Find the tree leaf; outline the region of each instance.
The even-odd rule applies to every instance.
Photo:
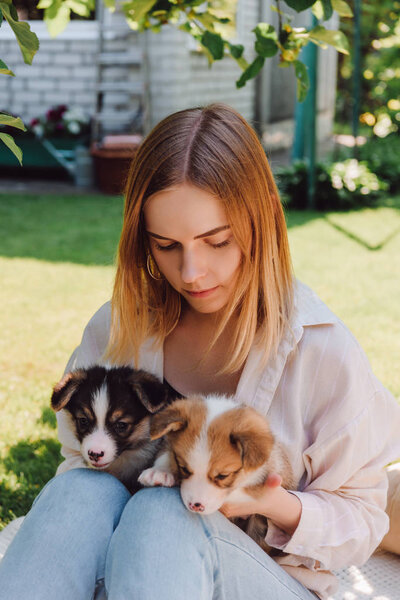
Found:
[[[236,87],[239,88],[244,87],[245,83],[249,80],[253,78],[257,75],[264,65],[265,60],[262,56],[258,56],[249,66],[242,74],[238,81],[236,83]]]
[[[211,32],[206,30],[201,37],[201,41],[202,45],[206,47],[209,51],[214,60],[218,60],[223,58],[224,54],[224,43],[222,38],[219,34]]]
[[[240,44],[236,44],[236,45],[228,43],[228,47],[231,54],[233,58],[237,59],[236,60],[241,58],[243,54],[244,50],[244,46]]]
[[[273,56],[277,53],[278,49],[278,37],[274,27],[266,23],[259,23],[253,31],[255,32],[256,36],[255,49],[258,54],[264,58],[267,58]]]
[[[314,4],[316,0],[285,0],[286,4],[298,12],[301,12],[309,8]]]
[[[30,30],[30,25],[26,22],[20,22],[14,19],[11,13],[9,4],[1,0],[0,4],[0,8],[5,18],[14,32],[21,50],[22,55],[25,63],[30,64],[32,63],[33,58],[39,47],[39,41],[35,33]]]
[[[138,22],[147,15],[148,12],[157,4],[157,0],[131,0],[131,2],[123,3],[123,10],[125,14],[129,14],[130,20]]]
[[[22,165],[22,151],[16,144],[12,136],[8,134],[2,133],[0,133],[0,138],[16,157],[21,165]]]
[[[321,0],[317,0],[312,7],[312,12],[314,15],[318,20],[322,20],[324,15],[324,12],[322,2]]]
[[[26,127],[22,121],[19,117],[15,117],[11,115],[0,113],[0,125],[4,125],[14,127],[23,131],[26,131]]]
[[[309,87],[309,80],[307,68],[305,64],[297,60],[293,62],[295,68],[295,72],[297,81],[297,98],[299,102],[303,102],[306,98]]]
[[[348,4],[348,3],[343,0],[332,0],[332,5],[334,10],[342,17],[353,17],[353,12],[351,8]]]
[[[328,30],[322,26],[318,25],[309,32],[309,39],[315,43],[319,43],[328,44],[336,48],[340,52],[344,54],[349,54],[349,48],[348,41],[345,35],[341,31],[333,30]]]
[[[58,35],[66,28],[70,21],[70,17],[71,9],[63,3],[61,1],[54,4],[50,7],[45,10],[44,16],[44,20],[46,24],[48,30],[51,37],[55,37]]]
[[[327,20],[330,19],[333,13],[332,3],[331,0],[321,0],[321,2],[323,9],[323,20]]]
[[[90,4],[91,3],[86,2],[83,0],[66,0],[65,5],[69,8],[75,13],[79,15],[79,16],[86,17],[90,16],[91,9]]]
[[[15,75],[1,59],[0,60],[0,74],[4,74],[8,75],[15,76]]]

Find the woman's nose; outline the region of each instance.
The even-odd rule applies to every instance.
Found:
[[[207,270],[206,265],[199,252],[191,251],[184,251],[182,256],[181,275],[182,281],[185,283],[192,283],[198,279],[206,274]]]

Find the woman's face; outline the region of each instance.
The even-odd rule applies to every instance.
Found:
[[[152,254],[160,271],[174,289],[184,297],[190,307],[201,313],[215,313],[225,306],[233,291],[240,266],[242,253],[234,238],[228,223],[224,207],[221,201],[213,195],[189,184],[182,184],[155,194],[148,199],[144,208],[145,225]]]

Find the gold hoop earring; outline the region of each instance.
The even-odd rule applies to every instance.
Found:
[[[151,269],[151,261],[153,260],[151,254],[148,254],[147,257],[147,261],[146,266],[147,264],[147,270],[149,274],[154,280],[159,281],[163,280],[163,278],[162,276],[158,277],[154,275]],[[159,274],[161,275],[160,271]]]

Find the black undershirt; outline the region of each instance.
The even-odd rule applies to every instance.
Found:
[[[170,397],[175,397],[176,399],[183,398],[184,396],[174,389],[168,382],[164,377],[163,382],[166,387],[167,387]]]

